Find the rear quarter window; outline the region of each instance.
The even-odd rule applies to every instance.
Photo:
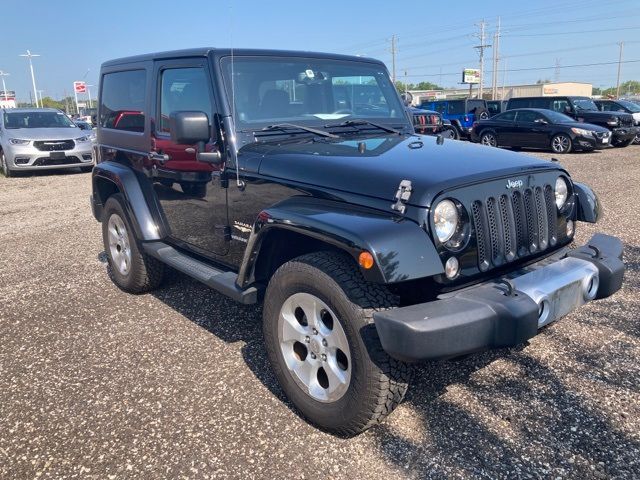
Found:
[[[131,70],[120,72],[108,73],[103,76],[102,85],[99,123],[101,127],[106,128],[140,133],[144,132],[145,118],[146,76],[146,70]]]

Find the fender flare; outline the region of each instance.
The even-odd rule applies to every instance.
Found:
[[[574,182],[573,185],[577,200],[577,220],[589,223],[597,223],[602,214],[601,204],[595,192],[587,185],[583,183]]]
[[[125,200],[125,210],[133,225],[137,238],[141,241],[148,241],[159,240],[164,237],[165,228],[161,212],[156,208],[150,208],[150,205],[154,205],[152,192],[145,192],[144,188],[152,188],[144,178],[137,178],[144,175],[124,165],[110,161],[98,163],[94,168],[92,175],[92,184],[93,188],[92,199],[97,218],[107,198],[101,198],[99,184],[103,181],[111,182],[123,196]]]
[[[289,230],[332,245],[349,253],[357,263],[359,254],[365,249],[374,256],[374,267],[369,270],[360,269],[366,279],[371,282],[387,284],[427,277],[443,273],[444,269],[440,258],[428,234],[414,221],[387,213],[334,201],[310,197],[293,197],[264,210],[259,214],[249,239],[238,277],[238,284],[243,287],[251,283],[256,263],[260,255],[261,246],[268,233],[276,229]]]

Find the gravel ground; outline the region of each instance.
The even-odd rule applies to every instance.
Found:
[[[590,304],[546,329],[522,348],[483,353],[457,361],[421,365],[406,400],[386,422],[353,439],[338,439],[304,423],[287,402],[268,367],[260,331],[260,308],[240,306],[181,275],[152,295],[131,296],[118,290],[106,275],[99,225],[93,220],[88,204],[89,174],[59,173],[8,179],[0,176],[0,478],[386,478],[640,478],[640,188],[640,145],[624,149],[563,156],[562,162],[577,180],[589,182],[600,195],[606,215],[597,227],[579,224],[578,241],[584,241],[596,230],[618,235],[625,243],[626,278],[624,288],[612,298]]]

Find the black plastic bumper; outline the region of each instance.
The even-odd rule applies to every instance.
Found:
[[[612,132],[612,140],[615,142],[622,142],[633,138],[640,133],[640,127],[619,127],[611,130]]]
[[[522,292],[506,293],[505,288],[496,282],[489,282],[460,292],[452,296],[426,303],[374,313],[374,321],[384,350],[393,357],[406,362],[450,358],[485,349],[515,346],[536,335],[538,331],[538,304]],[[591,262],[598,268],[600,281],[596,298],[607,297],[621,288],[624,270],[622,259],[623,246],[619,239],[596,233],[585,246],[565,252],[563,257],[571,256]]]

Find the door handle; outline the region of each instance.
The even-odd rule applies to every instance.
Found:
[[[163,164],[170,159],[169,155],[156,152],[153,151],[148,154],[148,158],[151,160],[161,162],[159,163]]]

